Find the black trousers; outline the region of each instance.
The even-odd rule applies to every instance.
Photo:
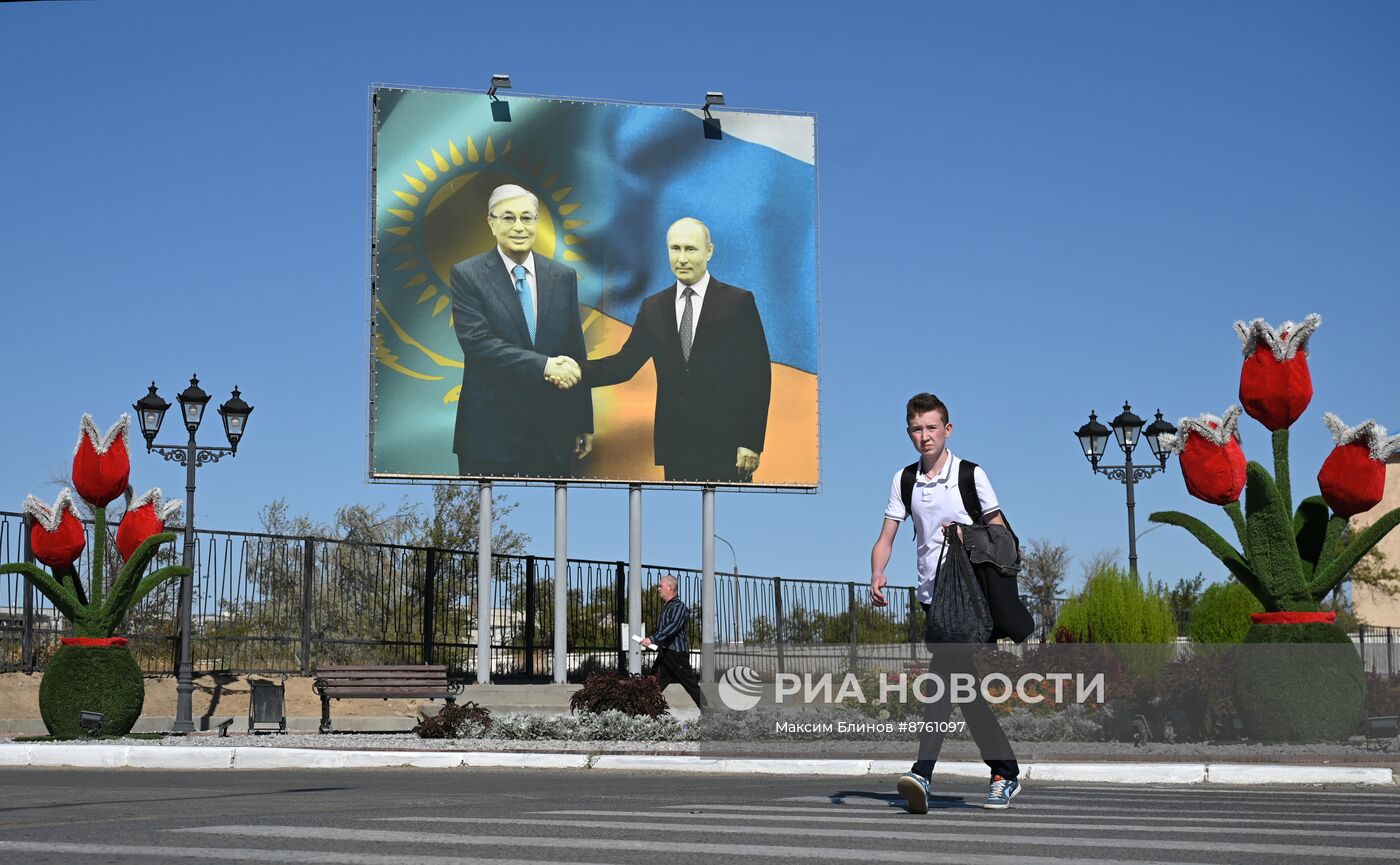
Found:
[[[494,461],[475,459],[458,453],[459,474],[464,477],[476,477],[480,476],[493,477],[557,477],[566,478],[571,476],[569,462],[558,462],[546,448],[532,450],[518,460],[506,461]]]
[[[918,756],[910,771],[925,778],[930,778],[942,746],[953,705],[951,676],[956,673],[973,675],[975,699],[971,702],[961,702],[957,704],[984,761],[988,766],[992,775],[998,775],[1007,780],[1019,777],[1019,766],[997,718],[981,695],[980,682],[973,656],[977,644],[933,644],[929,672],[943,680],[942,699],[924,705],[924,720],[927,725],[920,738]],[[928,691],[934,687],[931,683],[922,690]]]
[[[735,482],[750,481],[751,477],[741,475],[737,468],[737,446],[717,449],[705,449],[678,455],[663,465],[665,479],[669,481],[716,482],[730,483]]]
[[[656,676],[659,688],[663,690],[671,683],[679,683],[703,713],[708,710],[708,702],[700,686],[698,676],[690,665],[687,654],[662,648],[658,650],[658,656],[652,667],[652,675]]]

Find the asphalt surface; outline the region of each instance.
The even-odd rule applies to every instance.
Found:
[[[83,859],[107,863],[232,862],[404,865],[408,863],[646,863],[650,865],[712,865],[716,862],[923,863],[1070,865],[1074,863],[1367,863],[1400,860],[1400,789],[1181,787],[1029,783],[1007,812],[981,810],[986,784],[972,779],[939,780],[929,815],[907,815],[890,779],[790,778],[532,770],[303,770],[222,772],[0,768],[0,863],[69,863]]]

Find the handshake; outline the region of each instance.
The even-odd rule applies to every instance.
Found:
[[[573,358],[561,355],[549,358],[546,362],[544,373],[545,380],[562,390],[566,390],[577,384],[581,379],[581,370],[578,364]]]

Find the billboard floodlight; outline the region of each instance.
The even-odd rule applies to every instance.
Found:
[[[706,118],[711,118],[709,109],[713,106],[725,104],[725,98],[723,92],[719,91],[710,91],[706,93],[705,102],[702,109]]]
[[[511,89],[512,85],[510,76],[507,74],[493,74],[491,77],[491,83],[488,92],[488,96],[494,97],[497,89]]]

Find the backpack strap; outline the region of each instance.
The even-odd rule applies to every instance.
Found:
[[[974,473],[978,465],[968,460],[960,460],[958,484],[960,493],[965,509],[975,525],[981,525],[983,513],[976,489]]]
[[[904,469],[901,475],[900,486],[902,500],[906,510],[906,518],[912,518],[912,497],[920,462],[917,461]]]

